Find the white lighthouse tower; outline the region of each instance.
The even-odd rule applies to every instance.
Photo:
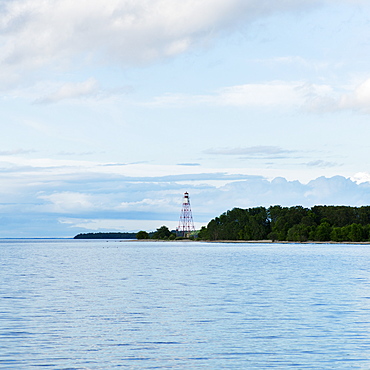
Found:
[[[188,192],[185,192],[184,194],[181,212],[180,217],[179,224],[176,230],[177,237],[178,236],[185,237],[189,237],[190,233],[194,232],[195,230],[194,224],[193,221],[192,213],[190,205],[190,201]]]

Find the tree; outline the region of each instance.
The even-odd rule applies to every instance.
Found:
[[[157,229],[154,233],[152,237],[154,239],[168,239],[171,235],[172,234],[170,230],[165,226],[161,226],[161,227]]]
[[[145,231],[142,230],[140,231],[136,234],[136,238],[140,240],[141,239],[149,239],[149,234]]]
[[[208,228],[204,226],[202,226],[201,229],[198,234],[198,239],[203,240],[210,240],[210,236]]]
[[[320,241],[329,241],[331,240],[330,236],[331,236],[332,229],[329,223],[325,221],[324,221],[317,227],[315,235],[315,240]]]
[[[307,225],[301,223],[293,226],[288,230],[287,235],[287,239],[288,241],[305,242],[308,240],[310,229]]]
[[[332,231],[330,236],[332,241],[339,242],[348,241],[348,233],[347,231],[348,227],[333,227]]]
[[[350,226],[350,230],[348,235],[351,241],[355,242],[359,242],[364,240],[363,235],[364,234],[362,225],[354,223],[351,225]]]
[[[224,213],[210,221],[207,226],[200,231],[199,235],[200,239],[215,240],[262,240],[267,238],[276,241],[296,241],[300,242],[309,241],[352,241],[357,242],[369,240],[370,236],[370,206],[359,207],[337,206],[315,206],[310,209],[301,206],[285,207],[277,205],[268,208],[260,207],[245,209],[235,208]]]

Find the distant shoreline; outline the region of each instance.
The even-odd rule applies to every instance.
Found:
[[[195,242],[202,243],[222,243],[226,244],[230,243],[245,244],[302,244],[300,245],[309,244],[322,244],[345,245],[370,245],[370,241],[360,242],[353,242],[349,241],[345,242],[325,241],[308,241],[304,242],[292,241],[283,241],[261,240],[192,240],[188,239],[174,240],[152,239],[123,239],[119,238],[115,239],[111,238],[103,239],[93,239],[89,238],[83,239],[75,239],[72,237],[61,237],[47,238],[40,237],[18,238],[0,238],[1,241],[12,240],[54,240],[87,241],[104,241],[127,242],[155,242],[178,243],[182,242],[189,243]]]
[[[172,242],[176,243],[183,242],[189,242],[212,243],[224,243],[257,244],[336,244],[340,245],[341,244],[366,245],[370,245],[370,241],[362,242],[346,242],[324,241],[308,241],[304,242],[290,241],[283,241],[261,240],[192,240],[188,239],[174,240],[150,239],[132,239],[128,240],[120,239],[119,242],[132,242],[136,241],[145,242]]]

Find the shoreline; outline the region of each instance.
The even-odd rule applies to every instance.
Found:
[[[360,245],[370,245],[370,241],[362,242],[352,242],[350,241],[346,242],[324,241],[308,241],[304,242],[292,241],[283,241],[261,240],[192,240],[188,239],[176,240],[149,239],[129,239],[125,240],[120,238],[120,242],[128,241],[133,242],[137,241],[144,242],[176,242],[174,243],[182,242],[186,242],[215,243],[224,243],[257,244],[338,244],[338,245],[342,244],[349,245],[347,244]]]

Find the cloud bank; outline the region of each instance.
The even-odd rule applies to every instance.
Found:
[[[172,166],[157,168],[146,164],[107,166],[102,163],[97,163],[66,161],[29,161],[21,166],[20,159],[18,164],[13,163],[11,171],[7,170],[5,161],[2,164],[0,194],[0,213],[3,217],[0,227],[0,237],[42,237],[73,236],[79,232],[98,231],[136,231],[141,229],[152,230],[164,224],[171,228],[176,228],[180,212],[183,192],[188,191],[190,195],[194,218],[197,227],[207,224],[210,219],[234,207],[245,208],[278,204],[284,206],[300,205],[308,207],[318,204],[359,206],[370,203],[370,174],[362,173],[351,179],[340,176],[335,176],[330,178],[320,177],[305,184],[298,181],[289,181],[282,177],[269,180],[261,176],[217,172],[197,166]]]
[[[245,147],[233,148],[229,148],[209,149],[204,151],[205,154],[220,155],[228,155],[247,156],[251,158],[279,158],[296,153],[298,151],[289,150],[276,146],[263,146],[259,146]]]
[[[370,78],[358,82],[345,85],[323,84],[310,83],[306,81],[269,81],[258,83],[230,86],[219,89],[206,95],[167,94],[163,96],[156,97],[146,104],[147,106],[158,107],[181,107],[206,105],[224,107],[251,108],[255,107],[267,110],[291,110],[302,111],[306,113],[319,113],[349,111],[359,112],[365,114],[370,114]]]

